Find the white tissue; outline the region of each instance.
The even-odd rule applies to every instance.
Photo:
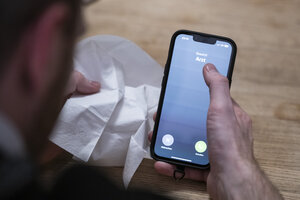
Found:
[[[103,166],[124,166],[123,175],[123,182],[125,187],[127,187],[131,179],[144,157],[149,157],[149,147],[147,139],[148,132],[153,128],[153,123],[152,116],[156,110],[160,91],[160,85],[163,74],[163,68],[146,53],[132,42],[116,36],[103,35],[91,37],[82,41],[77,45],[75,58],[74,59],[75,69],[85,75],[89,79],[101,82],[101,91],[97,94],[82,96],[81,95],[73,96],[66,102],[58,120],[57,126],[50,138],[51,141],[72,154],[77,158],[92,165]]]

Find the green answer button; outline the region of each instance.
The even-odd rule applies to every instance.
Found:
[[[203,141],[200,141],[196,142],[195,146],[195,150],[200,153],[202,153],[206,151],[207,147],[206,143]]]

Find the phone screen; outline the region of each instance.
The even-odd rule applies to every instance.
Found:
[[[217,39],[215,43],[211,44],[193,40],[193,35],[183,34],[179,34],[175,40],[164,97],[162,107],[160,118],[158,125],[154,153],[158,156],[194,164],[199,165],[207,165],[209,162],[207,147],[206,126],[207,113],[210,101],[209,94],[209,90],[204,80],[202,71],[205,64],[210,63],[214,64],[218,70],[222,75],[226,76],[229,68],[232,51],[232,45],[226,41]]]

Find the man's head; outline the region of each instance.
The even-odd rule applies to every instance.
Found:
[[[80,11],[78,0],[10,0],[10,1],[0,1],[0,24],[1,28],[0,37],[0,111],[10,118],[20,130],[29,150],[32,154],[37,153],[45,142],[53,126],[62,104],[63,98],[63,92],[71,70],[71,61],[74,43],[78,30]]]

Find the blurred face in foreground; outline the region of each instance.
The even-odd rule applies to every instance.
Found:
[[[66,3],[58,2],[49,5],[24,29],[9,58],[5,60],[1,73],[0,82],[0,109],[2,113],[10,119],[19,130],[25,142],[27,149],[34,159],[36,158],[45,144],[61,108],[64,100],[64,92],[69,75],[72,70],[72,56],[74,44],[78,30],[79,6],[75,9]]]

